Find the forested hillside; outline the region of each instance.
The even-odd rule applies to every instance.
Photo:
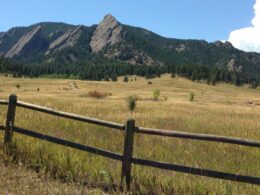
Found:
[[[76,26],[63,23],[52,23],[48,22],[40,23],[27,27],[15,27],[6,32],[0,34],[0,56],[2,56],[0,67],[1,72],[11,74],[17,77],[38,77],[43,76],[97,80],[107,80],[111,79],[115,80],[116,76],[135,74],[149,78],[156,77],[163,73],[172,73],[173,78],[176,74],[194,80],[206,80],[213,85],[219,81],[229,82],[238,85],[245,83],[256,85],[260,80],[260,54],[241,51],[233,47],[231,43],[218,41],[213,43],[209,43],[203,40],[186,40],[165,38],[147,30],[122,24],[116,20],[113,16],[107,15],[98,25],[94,25],[90,27],[84,26]]]

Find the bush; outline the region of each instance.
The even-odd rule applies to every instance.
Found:
[[[158,100],[160,96],[160,91],[161,90],[157,89],[153,91],[153,98],[154,100]]]
[[[20,84],[16,84],[16,88],[19,89],[21,88]]]
[[[129,82],[127,81],[129,80],[127,76],[125,76],[123,81],[125,82]]]
[[[105,98],[108,96],[109,96],[113,95],[110,93],[97,91],[95,90],[93,91],[89,91],[87,96],[90,97],[96,98],[100,99]]]
[[[258,86],[259,85],[258,82],[254,81],[253,81],[251,85],[252,90],[253,89],[256,89]]]
[[[136,107],[136,105],[137,97],[134,95],[130,95],[127,99],[127,105],[129,110],[131,114],[131,118]]]
[[[168,98],[167,96],[163,96],[165,102],[166,100],[167,102]]]
[[[189,100],[192,101],[194,100],[195,96],[195,95],[192,91],[190,94]]]

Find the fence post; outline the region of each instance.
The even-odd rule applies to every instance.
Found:
[[[8,144],[12,142],[12,133],[13,135],[12,127],[14,126],[15,114],[17,98],[18,97],[14,94],[13,94],[9,96],[9,101],[7,113],[6,123],[6,127],[4,141],[5,144]]]
[[[135,124],[135,120],[133,119],[128,119],[125,126],[125,132],[124,149],[122,165],[122,171],[121,180],[121,184],[126,183],[127,188],[130,188],[131,178],[131,168],[133,151],[134,137]]]

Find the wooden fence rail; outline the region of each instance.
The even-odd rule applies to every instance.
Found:
[[[153,135],[163,136],[205,141],[225,143],[260,148],[260,141],[230,137],[219,136],[206,134],[201,134],[155,129],[139,127],[136,127],[134,119],[128,119],[125,125],[108,121],[87,117],[70,113],[60,111],[40,106],[18,101],[16,95],[11,95],[8,101],[0,100],[0,104],[4,105],[8,105],[6,122],[6,126],[0,126],[0,130],[5,130],[5,136],[4,141],[7,146],[12,140],[13,132],[36,138],[68,147],[91,153],[109,158],[123,162],[122,164],[121,184],[125,183],[129,189],[131,182],[131,165],[134,164],[181,172],[191,174],[215,178],[260,185],[260,177],[248,176],[241,175],[217,171],[191,167],[149,160],[141,159],[133,157],[134,133]],[[125,135],[123,155],[104,150],[99,148],[88,146],[43,134],[30,130],[15,126],[14,122],[15,120],[15,114],[16,106],[49,114],[74,120],[111,128],[120,130],[124,130]]]
[[[205,141],[216,142],[226,143],[240,145],[245,146],[256,147],[260,147],[260,141],[231,137],[219,136],[207,134],[201,134],[185,132],[181,132],[169,130],[164,130],[147,128],[139,127],[140,128],[136,128],[136,133],[146,134],[151,135],[156,135],[169,137],[173,137],[185,139],[189,139]]]

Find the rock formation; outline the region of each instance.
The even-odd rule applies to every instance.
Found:
[[[235,59],[231,59],[228,63],[227,67],[230,72],[236,72],[240,73],[241,72],[243,67],[237,63]]]
[[[4,32],[0,32],[0,40],[4,35],[5,33]]]
[[[38,26],[23,36],[19,40],[5,55],[5,57],[10,58],[19,55],[24,52],[37,48],[37,49],[41,48],[43,44],[43,40],[41,37],[41,26]]]
[[[53,42],[49,45],[48,51],[45,53],[46,55],[50,53],[51,52],[55,51],[60,50],[66,47],[72,47],[76,44],[82,32],[82,26],[78,26],[78,27],[69,30],[59,37]]]
[[[121,41],[123,37],[123,27],[113,16],[109,14],[110,15],[106,15],[99,25],[97,27],[92,37],[90,44],[92,51],[92,52],[97,53],[101,50],[106,46],[108,45],[112,45]]]

